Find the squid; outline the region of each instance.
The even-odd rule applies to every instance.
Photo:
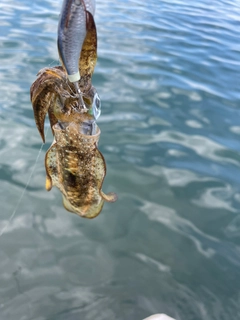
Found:
[[[57,66],[40,70],[30,89],[30,97],[33,108],[35,122],[43,142],[45,142],[44,125],[46,114],[48,115],[54,139],[45,156],[46,182],[46,188],[49,192],[54,185],[61,191],[63,198],[63,206],[69,211],[86,218],[95,218],[101,211],[105,201],[112,202],[117,201],[117,195],[113,193],[105,194],[102,190],[103,181],[106,175],[106,165],[104,157],[97,147],[101,132],[96,122],[101,112],[101,103],[96,89],[92,84],[92,78],[97,58],[97,32],[93,16],[95,9],[95,2],[87,0],[64,0],[62,11],[60,18],[58,34],[58,48],[62,66]],[[81,10],[82,19],[86,22],[78,31],[82,34],[80,46],[76,49],[74,42],[64,40],[71,31],[67,28],[73,28],[74,24],[71,19],[76,19],[76,10]],[[74,53],[74,58],[70,58],[68,50]],[[77,67],[72,61],[78,59]],[[72,77],[76,72],[80,75]]]

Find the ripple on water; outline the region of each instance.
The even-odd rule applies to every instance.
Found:
[[[239,97],[239,19],[240,7],[237,1],[195,1],[176,0],[150,1],[132,0],[120,2],[97,1],[96,20],[98,31],[98,60],[93,79],[102,101],[102,114],[98,122],[102,132],[99,146],[106,158],[108,171],[103,190],[116,191],[119,197],[117,203],[105,205],[102,213],[96,220],[86,221],[62,209],[62,196],[55,188],[48,194],[44,189],[45,178],[44,155],[52,140],[50,130],[29,185],[20,199],[28,178],[32,171],[41,143],[33,118],[29,97],[29,88],[40,68],[59,64],[56,43],[58,15],[61,4],[59,0],[29,1],[3,0],[1,21],[0,112],[0,184],[1,212],[0,231],[8,225],[0,240],[0,308],[1,320],[30,319],[42,320],[47,319],[142,319],[154,313],[164,312],[179,320],[236,319],[240,311],[239,290],[240,285],[239,212],[240,193],[239,188]],[[8,220],[16,208],[16,213],[12,220]]]

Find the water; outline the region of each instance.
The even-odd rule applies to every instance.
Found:
[[[62,206],[60,192],[55,188],[49,193],[44,189],[45,179],[44,155],[52,140],[51,130],[48,130],[47,141],[33,171],[35,162],[42,144],[34,122],[29,96],[29,88],[40,68],[59,64],[56,43],[56,32],[61,0],[28,1],[2,0],[0,23],[0,192],[1,210],[0,231],[5,230],[0,239],[0,320],[7,320],[107,320],[139,320],[153,313],[163,312],[179,320],[231,320],[240,318],[240,190],[239,186],[240,148],[240,75],[240,33],[239,28],[240,4],[237,0],[189,1],[185,0],[163,1],[115,1],[97,0],[96,20],[98,31],[98,61],[93,80],[102,100],[102,114],[98,123],[102,132],[99,146],[106,159],[108,172],[103,188],[104,192],[115,191],[120,198],[115,204],[106,204],[100,216],[93,220],[85,220],[65,211]],[[32,172],[29,186],[23,195],[23,191]]]

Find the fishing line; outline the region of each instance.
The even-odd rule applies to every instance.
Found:
[[[36,165],[40,156],[44,144],[43,142],[40,148],[36,159],[31,172],[24,188],[16,205],[15,209],[14,209],[12,214],[8,220],[6,224],[0,232],[0,238],[3,235],[9,226],[10,223],[13,219],[16,214],[17,211],[20,205],[24,195],[29,185],[31,179],[36,167]],[[46,131],[46,138],[47,136],[47,135],[49,127],[48,127]]]

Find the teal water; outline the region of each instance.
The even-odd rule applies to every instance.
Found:
[[[163,312],[179,320],[240,320],[240,120],[240,44],[240,2],[235,0],[191,1],[184,0],[116,1],[97,0],[96,20],[98,31],[98,61],[93,80],[102,100],[102,115],[98,123],[102,132],[99,147],[106,159],[108,171],[103,190],[117,192],[119,199],[115,204],[106,204],[100,216],[93,220],[85,220],[64,210],[61,203],[61,193],[56,189],[45,191],[44,155],[52,141],[51,129],[47,135],[47,141],[38,159],[41,140],[36,128],[29,98],[29,88],[40,68],[59,64],[56,43],[57,23],[61,5],[61,0],[2,0],[0,6],[0,198],[1,205],[0,226],[0,320],[114,320],[139,320],[151,314]],[[26,183],[31,178],[25,193]]]

